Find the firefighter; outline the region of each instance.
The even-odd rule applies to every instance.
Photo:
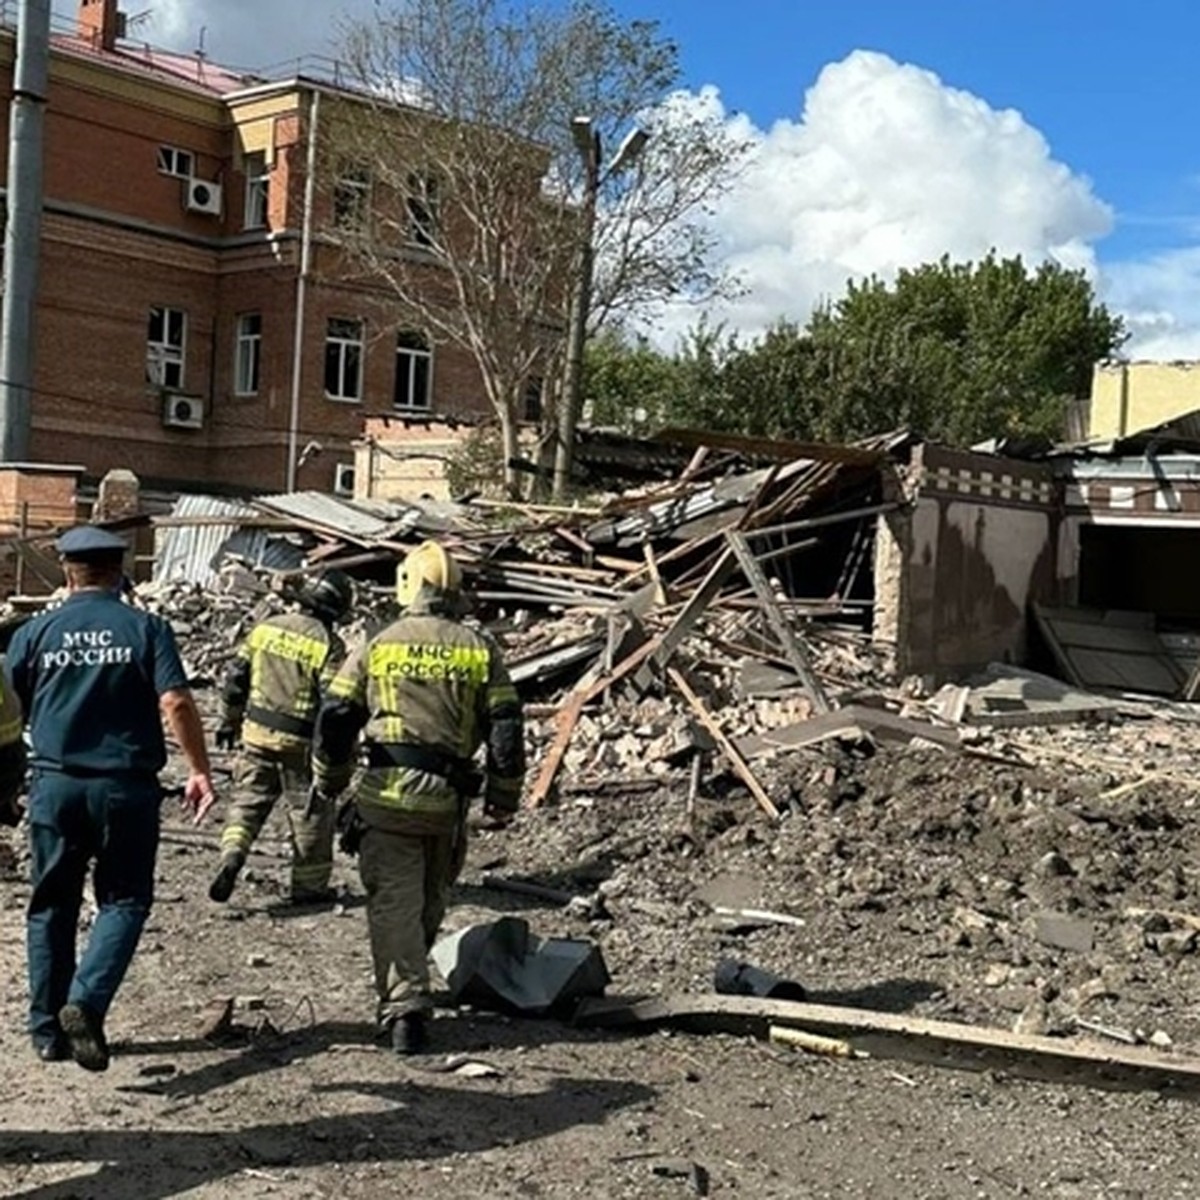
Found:
[[[332,628],[351,609],[353,585],[343,573],[330,571],[306,579],[294,597],[301,610],[269,617],[253,628],[238,653],[223,692],[223,716],[215,738],[219,747],[232,750],[240,739],[242,748],[235,773],[235,794],[221,838],[221,863],[208,891],[212,901],[227,902],[250,849],[280,796],[286,797],[291,848],[290,901],[295,904],[320,903],[330,898],[334,817],[332,807],[311,791],[310,761],[313,725],[322,695],[344,655],[344,646]]]
[[[27,755],[23,734],[23,723],[21,709],[14,690],[0,671],[0,825],[18,826],[24,813],[18,801],[24,786]]]
[[[132,958],[152,904],[162,796],[158,775],[166,760],[164,716],[190,768],[182,800],[199,821],[214,802],[203,728],[170,627],[164,619],[124,604],[120,595],[125,542],[108,531],[84,525],[66,532],[58,541],[70,592],[64,603],[33,618],[14,634],[8,653],[10,679],[30,726],[32,778],[29,799],[32,887],[27,916],[30,1029],[36,1052],[46,1062],[70,1057],[87,1070],[104,1071],[110,1063],[103,1022]],[[85,949],[77,961],[76,946],[83,889],[91,862],[97,908]]]
[[[461,868],[466,854],[466,808],[482,788],[485,815],[504,825],[518,806],[524,773],[523,723],[519,701],[495,642],[479,628],[463,622],[462,571],[457,561],[436,542],[425,542],[408,555],[398,575],[397,597],[403,609],[400,617],[352,655],[334,678],[318,717],[314,743],[314,783],[320,792],[333,799],[348,787],[356,738],[363,731],[365,765],[352,797],[338,812],[342,848],[357,855],[365,892],[380,1024],[398,1055],[423,1050],[430,999],[427,957],[446,910],[449,889]],[[481,743],[486,745],[486,772],[479,771],[472,760]]]

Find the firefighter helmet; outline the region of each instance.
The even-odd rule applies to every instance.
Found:
[[[302,607],[327,620],[335,621],[345,616],[353,602],[353,588],[349,577],[340,571],[327,571],[307,578],[296,593],[296,600]]]
[[[451,596],[456,596],[462,589],[462,569],[456,558],[437,542],[431,540],[423,543],[410,552],[397,572],[397,600],[403,606],[412,605],[424,585]]]

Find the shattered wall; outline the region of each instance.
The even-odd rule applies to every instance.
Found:
[[[1052,474],[1048,467],[926,445],[915,449],[907,482],[915,503],[882,517],[876,544],[876,639],[893,647],[899,670],[942,677],[960,674],[995,661],[1019,662],[1025,659],[1029,602],[1057,603],[1060,590],[1057,548],[1059,520]]]

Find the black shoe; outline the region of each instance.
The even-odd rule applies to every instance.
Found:
[[[61,1034],[55,1034],[48,1037],[35,1038],[33,1042],[34,1051],[39,1059],[43,1062],[50,1063],[70,1060],[72,1056],[70,1046],[66,1038]]]
[[[322,889],[296,892],[292,892],[288,899],[288,904],[294,907],[306,907],[331,905],[338,900],[338,893],[333,887]]]
[[[403,1056],[418,1054],[425,1049],[427,1042],[426,1020],[423,1014],[411,1013],[392,1020],[390,1027],[390,1040],[392,1049],[395,1054]]]
[[[87,1070],[98,1072],[106,1070],[109,1065],[109,1052],[101,1018],[86,1006],[69,1002],[59,1011],[59,1021],[69,1045],[71,1054],[77,1064]]]
[[[239,856],[229,856],[222,859],[220,868],[209,887],[209,897],[213,902],[222,903],[228,901],[234,889],[236,881],[244,862],[243,858]]]

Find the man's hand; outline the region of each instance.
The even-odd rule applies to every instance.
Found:
[[[240,739],[240,729],[236,724],[229,722],[223,722],[216,731],[214,739],[217,749],[231,751],[235,749]]]
[[[210,777],[202,773],[192,773],[188,778],[181,801],[183,809],[190,813],[194,824],[200,824],[217,800]]]
[[[0,801],[0,826],[17,827],[20,823],[24,812],[15,795],[3,801]]]

